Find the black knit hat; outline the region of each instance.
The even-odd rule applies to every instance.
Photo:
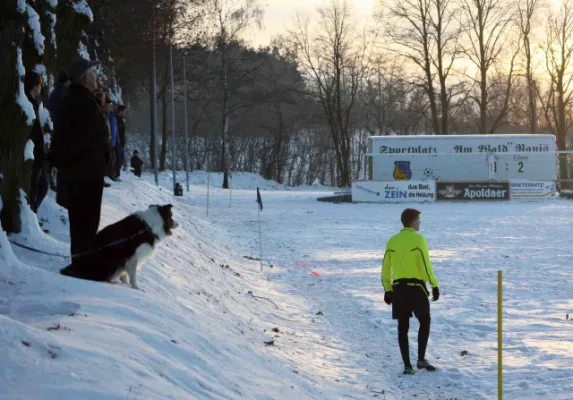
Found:
[[[24,87],[25,93],[27,93],[36,86],[39,85],[41,86],[43,83],[42,77],[37,73],[33,71],[27,71],[24,78]]]
[[[75,81],[85,73],[88,69],[101,63],[98,61],[90,61],[83,58],[76,58],[70,65],[68,71],[68,75],[71,81]]]

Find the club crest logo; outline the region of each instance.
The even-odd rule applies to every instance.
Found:
[[[442,190],[438,191],[440,195],[444,196],[446,198],[455,198],[461,194],[462,190],[457,189],[456,190],[454,185],[446,185],[446,186],[445,190]]]
[[[394,169],[393,176],[395,180],[408,180],[411,178],[412,174],[410,166],[411,162],[409,161],[395,161],[394,163],[395,167]]]

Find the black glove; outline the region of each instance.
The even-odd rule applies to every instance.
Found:
[[[437,301],[438,300],[440,296],[440,292],[438,287],[433,287],[432,290],[432,299],[433,301]]]
[[[384,297],[384,301],[386,304],[391,305],[392,304],[393,292],[391,291],[387,292],[385,292]]]

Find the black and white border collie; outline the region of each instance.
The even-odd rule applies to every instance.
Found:
[[[81,253],[73,257],[72,264],[62,269],[60,274],[81,279],[106,282],[112,282],[119,278],[122,283],[127,284],[128,280],[132,288],[139,289],[136,276],[137,270],[144,260],[152,254],[157,244],[172,233],[171,230],[179,226],[172,218],[172,204],[162,206],[152,205],[146,210],[137,212],[117,222],[106,227],[98,232],[90,246]]]

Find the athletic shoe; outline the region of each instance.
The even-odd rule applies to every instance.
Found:
[[[425,369],[429,371],[434,371],[437,369],[426,360],[418,360],[417,363],[417,368],[420,369]]]
[[[408,366],[404,368],[403,375],[414,375],[416,373],[414,369],[410,366]]]

